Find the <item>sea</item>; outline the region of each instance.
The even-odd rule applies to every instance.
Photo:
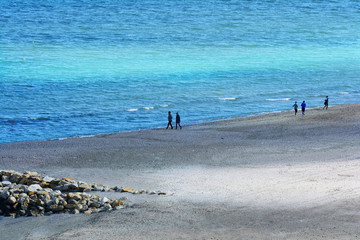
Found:
[[[57,140],[72,137],[86,137],[100,134],[166,127],[168,111],[180,113],[182,126],[193,124],[291,110],[295,101],[306,101],[308,108],[315,108],[323,105],[325,96],[329,96],[329,106],[360,102],[360,0],[227,0],[55,0],[0,0],[0,143],[41,140]]]

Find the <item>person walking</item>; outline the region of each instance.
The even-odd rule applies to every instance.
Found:
[[[177,111],[176,116],[176,129],[177,129],[178,124],[181,130],[182,128],[182,126],[180,124],[180,115],[178,113]]]
[[[304,100],[301,105],[302,109],[302,115],[305,115],[305,112],[306,104]]]
[[[170,110],[168,113],[168,123],[166,129],[170,128],[169,127],[170,125],[172,130],[173,129],[172,122],[172,116]]]
[[[328,97],[327,95],[324,101],[324,105],[323,110],[326,109],[327,111],[328,107]]]
[[[296,100],[294,105],[293,105],[295,113],[295,115],[297,115],[298,107],[297,101]]]

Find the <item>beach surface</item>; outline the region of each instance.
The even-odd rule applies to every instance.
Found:
[[[166,192],[168,195],[158,195],[119,193],[100,193],[113,198],[127,197],[130,206],[124,209],[88,215],[56,214],[40,217],[22,217],[18,218],[0,217],[0,239],[271,239],[360,239],[360,104],[330,106],[328,110],[318,108],[306,110],[306,116],[294,115],[293,111],[187,126],[180,130],[165,130],[166,120],[163,129],[107,134],[91,137],[46,141],[22,142],[0,144],[0,169],[22,171],[36,171],[43,175],[54,177],[70,177],[90,183]]]

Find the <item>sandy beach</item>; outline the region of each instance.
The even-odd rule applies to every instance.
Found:
[[[71,177],[84,182],[141,189],[165,191],[168,195],[138,195],[127,193],[105,193],[112,198],[127,197],[130,206],[125,209],[88,215],[57,214],[41,217],[22,217],[18,218],[0,217],[0,239],[271,239],[360,239],[360,103],[336,106],[330,106],[328,110],[318,108],[306,110],[306,115],[294,116],[293,111],[187,126],[180,130],[165,130],[166,120],[163,129],[107,134],[91,137],[46,141],[22,142],[0,144],[0,169],[22,171],[36,171],[43,175],[55,177]]]

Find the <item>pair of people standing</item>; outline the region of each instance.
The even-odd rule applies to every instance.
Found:
[[[172,122],[173,117],[172,116],[170,110],[168,113],[168,123],[166,129],[170,128],[169,127],[170,125],[172,130],[173,129]],[[174,129],[177,129],[178,124],[180,128],[181,130],[182,128],[182,126],[180,124],[180,116],[177,111],[176,116],[176,128]]]
[[[305,115],[306,104],[304,100],[301,105],[302,109],[302,115]],[[296,116],[298,109],[298,105],[296,100],[294,105],[293,105],[295,113]]]

